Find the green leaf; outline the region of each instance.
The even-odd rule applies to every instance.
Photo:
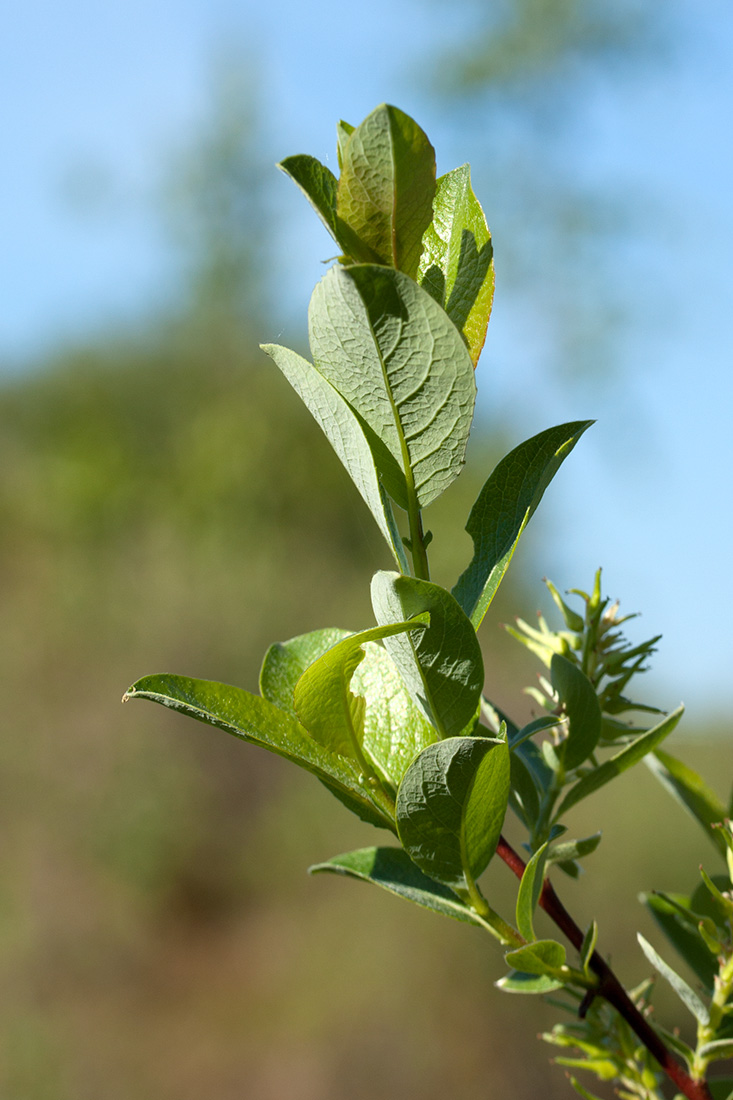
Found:
[[[164,674],[145,677],[131,686],[123,699],[143,698],[161,704],[282,756],[316,775],[348,808],[369,823],[394,830],[391,802],[380,788],[363,783],[363,774],[355,763],[319,745],[292,716],[263,698],[236,687],[215,682]]]
[[[713,1040],[705,1044],[698,1050],[698,1056],[713,1061],[715,1061],[733,1058],[733,1040],[729,1039]]]
[[[502,459],[483,487],[469,515],[466,528],[474,543],[473,559],[452,591],[477,630],[508,567],[521,535],[555,474],[580,437],[594,421],[577,421],[546,430],[521,444]]]
[[[462,470],[476,393],[473,366],[466,347],[447,315],[423,289],[401,272],[370,264],[346,268],[334,266],[314,289],[309,311],[310,346],[318,371],[336,388],[362,422],[384,486],[400,507],[425,506],[441,494]],[[375,440],[383,443],[381,454]]]
[[[601,710],[596,693],[590,681],[578,667],[561,655],[555,653],[551,660],[551,681],[564,707],[568,725],[568,736],[558,749],[565,768],[569,771],[579,766],[592,754],[599,741],[601,729]]]
[[[355,127],[341,119],[337,125],[337,154],[340,171],[343,167],[344,151],[349,138],[354,131]]]
[[[506,811],[509,789],[509,754],[506,742],[485,738],[458,737],[439,742],[424,749],[409,767],[398,790],[396,812],[400,840],[411,858],[425,874],[450,888],[465,892],[486,867],[495,851]]]
[[[366,775],[371,771],[369,762],[365,759],[362,748],[365,722],[366,700],[353,694],[350,687],[355,670],[365,655],[363,645],[386,637],[423,628],[430,619],[426,613],[408,622],[400,622],[372,628],[349,636],[338,642],[307,668],[296,684],[294,692],[294,706],[300,722],[316,741],[333,751],[357,760]]]
[[[305,195],[337,243],[341,244],[338,236],[336,208],[337,180],[331,171],[313,156],[303,154],[287,157],[276,166],[290,177]]]
[[[436,732],[411,698],[392,659],[382,646],[367,642],[364,646],[364,659],[357,667],[351,682],[351,691],[365,699],[363,748],[366,755],[395,788],[409,765],[419,751],[436,740]],[[350,636],[350,632],[330,628],[309,633],[270,647],[265,657],[260,678],[261,693],[273,703],[297,717],[293,702],[295,686],[306,669],[338,642]]]
[[[663,751],[657,749],[652,756],[647,757],[647,765],[663,786],[698,822],[719,852],[725,857],[727,846],[720,829],[711,828],[713,824],[720,823],[728,816],[726,808],[722,802],[697,773],[677,759]]]
[[[718,969],[716,960],[711,954],[701,937],[695,924],[694,914],[690,914],[690,920],[685,919],[676,906],[690,900],[680,895],[668,895],[660,893],[641,894],[642,900],[667,938],[707,990],[712,991],[714,986],[714,978]]]
[[[733,1100],[733,1077],[711,1079],[706,1082],[710,1091],[713,1100]]]
[[[583,858],[596,850],[602,838],[601,831],[582,839],[555,844],[549,849],[546,863],[551,864],[569,862]]]
[[[528,830],[531,830],[536,823],[539,815],[539,795],[530,771],[518,752],[510,752],[510,769],[511,781],[510,804]]]
[[[407,573],[408,567],[401,538],[389,502],[379,480],[377,462],[372,451],[374,443],[373,433],[366,431],[360,420],[337,390],[319,372],[311,363],[291,350],[277,345],[262,345],[262,349],[270,356],[309,410],[326,436],[373,516],[393,554],[399,569]],[[382,465],[388,464],[383,447],[375,447]]]
[[[527,864],[521,878],[519,886],[516,907],[516,922],[518,930],[524,939],[532,943],[536,938],[533,923],[534,913],[538,903],[544,880],[544,872],[548,846],[546,841],[533,855]],[[522,964],[510,959],[511,965],[519,969],[529,969]]]
[[[372,847],[349,852],[313,866],[309,869],[310,873],[331,872],[371,882],[394,894],[432,911],[465,922],[483,926],[484,922],[448,888],[424,875],[403,849],[384,847]]]
[[[424,236],[417,280],[444,308],[456,326],[465,336],[472,362],[476,364],[484,344],[494,293],[493,247],[483,211],[471,187],[470,165],[463,165],[438,179],[433,206],[433,219]]]
[[[355,261],[388,265],[416,278],[424,233],[432,219],[435,184],[435,151],[422,130],[407,114],[392,106],[384,104],[376,108],[344,141],[339,133],[339,144],[342,166],[337,193],[337,214],[340,222],[339,237],[345,243],[347,252]]]
[[[471,623],[451,595],[437,584],[381,570],[373,576],[371,588],[372,605],[377,622],[383,625],[409,620],[424,612],[430,614],[430,626],[419,634],[385,640],[385,647],[392,657],[411,695],[443,737],[458,736],[473,721],[479,704],[484,677],[483,661],[479,644]]]
[[[494,984],[502,990],[509,993],[544,995],[559,989],[563,987],[563,982],[545,975],[537,975],[516,971],[512,971]]]
[[[522,972],[556,977],[558,970],[565,965],[566,957],[566,951],[563,945],[553,940],[539,940],[509,952],[505,956],[505,961],[512,967]]]
[[[273,704],[297,719],[294,703],[294,693],[296,684],[307,668],[338,642],[350,636],[352,632],[336,628],[324,628],[295,637],[284,642],[273,643],[266,652],[260,673],[259,684],[261,694]]]
[[[673,970],[658,954],[655,950],[641,934],[637,934],[638,941],[647,958],[656,971],[668,982],[688,1009],[704,1027],[710,1023],[710,1015],[707,1007],[684,979]]]
[[[598,936],[598,927],[597,922],[593,920],[586,931],[579,951],[580,967],[588,977],[590,973],[590,964],[596,947]]]
[[[563,800],[555,816],[555,821],[573,806],[640,761],[674,730],[684,711],[684,707],[680,706],[652,728],[641,735],[632,742],[585,776],[572,786]]]
[[[520,745],[536,734],[557,726],[559,718],[553,715],[545,715],[533,720],[522,728],[510,734],[509,739],[509,744],[512,751],[516,750]]]

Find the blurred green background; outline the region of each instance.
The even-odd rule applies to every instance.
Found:
[[[96,324],[29,357],[0,386],[0,562],[3,728],[0,750],[2,865],[0,872],[0,1086],[1,1100],[309,1100],[568,1096],[569,1086],[534,1035],[555,1020],[555,1010],[492,989],[503,968],[492,940],[355,883],[305,875],[307,865],[349,848],[379,841],[309,777],[224,735],[155,708],[118,704],[125,687],[144,673],[171,671],[256,687],[259,661],[270,642],[327,624],[359,629],[371,623],[367,578],[388,563],[371,520],[318,430],[256,345],[286,325],[302,345],[305,321],[278,297],[288,277],[274,247],[285,190],[275,192],[256,81],[232,53],[215,63],[204,119],[175,159],[163,160],[155,215],[171,242],[167,292],[123,324]],[[603,392],[593,361],[621,372],[620,303],[595,260],[631,210],[597,181],[571,179],[553,153],[558,113],[573,123],[573,99],[591,82],[671,64],[675,36],[643,7],[519,0],[479,15],[483,31],[447,59],[440,53],[421,94],[447,133],[494,126],[501,155],[484,172],[504,232],[508,311],[527,297],[545,324],[546,362],[575,357],[583,393]],[[716,858],[642,770],[577,814],[579,835],[603,826],[605,838],[582,883],[560,884],[580,923],[599,917],[602,945],[629,984],[649,971],[633,940],[637,927],[659,942],[635,897],[640,889],[687,889],[702,858],[712,868]],[[519,648],[508,650],[498,624],[517,612],[529,616],[540,599],[544,521],[539,515],[484,631],[488,694],[514,711],[529,712],[520,690],[536,673]],[[466,561],[467,537],[440,543],[441,530],[459,529],[492,463],[517,439],[523,425],[483,410],[465,474],[431,515],[438,579],[452,580]],[[679,752],[725,789],[731,770],[730,748],[711,712]],[[570,283],[532,287],[531,257],[562,252]],[[503,867],[490,868],[488,888],[499,909],[514,887]],[[544,211],[540,236],[521,227],[537,199]]]

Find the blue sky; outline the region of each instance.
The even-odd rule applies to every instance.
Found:
[[[641,307],[619,338],[623,368],[605,386],[559,384],[546,372],[542,330],[500,287],[479,380],[484,408],[504,411],[524,436],[560,421],[590,416],[598,419],[550,491],[542,538],[524,564],[551,576],[560,587],[585,586],[602,563],[609,594],[621,596],[625,610],[643,610],[639,633],[664,633],[663,649],[656,659],[656,687],[665,706],[687,701],[695,718],[709,703],[722,711],[732,662],[728,616],[733,533],[731,488],[733,390],[729,320],[733,305],[729,267],[733,246],[733,143],[730,135],[733,100],[733,13],[723,0],[673,5],[686,32],[683,49],[647,77],[597,91],[574,153],[580,173],[612,182],[648,211],[651,229],[642,247],[622,250],[614,276]],[[479,196],[490,135],[457,133],[427,94],[417,59],[461,36],[448,2],[375,1],[359,6],[321,0],[308,5],[282,0],[267,5],[219,0],[174,0],[160,5],[129,0],[123,5],[25,0],[7,21],[0,50],[4,200],[0,214],[4,261],[0,281],[0,369],[15,370],[45,348],[132,317],[165,296],[171,261],[149,202],[166,157],[182,143],[205,109],[208,67],[213,53],[234,38],[256,59],[273,159],[298,150],[332,159],[336,118],[357,121],[381,100],[393,101],[418,118],[439,150],[439,169],[472,160]],[[289,258],[291,311],[302,316],[329,242],[285,179],[275,175],[272,200],[298,241]],[[502,246],[488,210],[498,252]],[[88,210],[79,210],[79,188]]]

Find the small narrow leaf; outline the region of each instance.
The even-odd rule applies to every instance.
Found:
[[[674,730],[685,709],[680,706],[651,729],[647,731],[602,764],[586,775],[570,788],[562,802],[555,816],[555,821],[573,806],[640,761]]]
[[[384,454],[384,448],[377,447],[372,433],[366,432],[362,423],[341,395],[311,363],[291,350],[277,345],[262,345],[263,350],[271,357],[311,413],[333,448],[373,516],[393,554],[398,568],[407,573],[408,567],[401,538],[393,515],[391,506],[380,483],[373,446],[383,469],[389,465],[389,460]]]
[[[509,965],[522,972],[557,977],[557,971],[565,965],[566,957],[566,951],[563,945],[553,940],[540,940],[509,952],[505,956],[505,960]]]
[[[556,726],[559,722],[559,718],[553,715],[546,715],[533,720],[529,723],[509,736],[509,741],[510,749],[513,751],[535,734],[545,731]]]
[[[444,307],[458,329],[464,334],[473,363],[477,363],[483,346],[492,305],[494,289],[493,247],[483,211],[471,187],[470,166],[463,165],[437,180],[432,222],[424,235],[417,281]]]
[[[355,261],[388,265],[404,272],[412,278],[416,277],[424,232],[431,223],[436,174],[434,150],[422,129],[407,114],[392,106],[384,104],[377,108],[343,140],[343,133],[339,133],[339,148],[342,165],[337,194],[337,213],[340,224],[339,236],[346,244],[346,250]]]
[[[383,485],[399,506],[407,509],[412,501],[423,508],[446,489],[462,470],[476,394],[473,365],[462,339],[443,309],[407,275],[386,267],[363,264],[350,267],[333,266],[315,288],[309,308],[310,347],[317,369],[341,395],[364,425]],[[382,441],[382,454],[374,441]]]
[[[516,971],[512,971],[494,984],[503,991],[510,993],[544,995],[557,990],[563,987],[563,982],[544,975],[537,975]]]
[[[300,721],[316,741],[333,751],[356,759],[366,771],[367,766],[362,749],[366,704],[363,697],[353,695],[350,686],[355,670],[365,655],[363,645],[388,636],[424,628],[430,617],[425,614],[409,622],[400,622],[373,628],[348,636],[334,645],[305,670],[295,686],[294,695],[294,707]]]
[[[356,127],[341,119],[337,125],[337,153],[339,169],[343,168],[344,151],[349,138],[354,131]]]
[[[656,971],[668,982],[688,1009],[703,1026],[709,1025],[710,1020],[709,1010],[684,979],[677,974],[658,954],[655,950],[641,934],[637,934],[638,941],[647,958]]]
[[[714,824],[722,822],[728,815],[724,804],[697,773],[677,759],[662,750],[658,750],[647,758],[647,765],[666,790],[680,803],[703,828],[708,837],[721,854],[725,857],[727,846],[720,829],[711,828]]]
[[[569,862],[583,858],[596,850],[602,838],[602,834],[599,832],[588,837],[577,840],[564,842],[552,845],[547,854],[547,863],[552,864]]]
[[[519,445],[500,462],[483,487],[469,515],[466,528],[474,543],[473,559],[452,591],[477,630],[507,569],[522,533],[541,500],[546,489],[562,463],[592,421],[577,421],[546,430]]]
[[[479,706],[484,674],[481,650],[472,625],[452,596],[443,588],[430,582],[381,571],[373,576],[371,588],[372,604],[377,622],[383,625],[407,620],[426,612],[430,614],[430,626],[422,632],[385,640],[385,647],[395,662],[411,695],[443,737],[458,736],[471,723]]]
[[[310,873],[331,872],[373,883],[394,894],[432,911],[465,922],[483,926],[482,920],[449,889],[424,875],[402,849],[372,847],[346,853],[310,867]]]
[[[698,1051],[698,1056],[712,1061],[716,1061],[733,1058],[733,1040],[729,1039],[721,1039],[709,1042],[703,1045]]]
[[[536,938],[533,923],[534,913],[538,903],[544,880],[544,872],[548,845],[546,841],[533,855],[527,864],[521,878],[518,893],[516,907],[516,922],[518,930],[524,939],[532,943]],[[512,960],[511,965],[521,970],[524,966]]]
[[[641,899],[647,907],[658,925],[680,956],[692,970],[708,991],[712,992],[714,985],[714,978],[718,969],[717,962],[702,939],[695,925],[695,917],[690,913],[688,920],[679,913],[678,904],[690,900],[679,895],[666,895],[661,893],[641,894]]]
[[[354,762],[332,752],[317,743],[295,718],[263,698],[236,687],[215,682],[170,675],[152,675],[138,681],[126,692],[125,700],[138,698],[147,699],[173,709],[282,756],[316,775],[348,808],[368,822],[394,830],[391,803],[381,789],[361,783],[361,771]]]
[[[340,244],[337,228],[336,205],[337,180],[331,171],[314,157],[309,155],[295,155],[285,159],[276,166],[292,179],[309,201],[334,239]]]
[[[459,737],[441,741],[424,749],[407,770],[398,791],[396,809],[399,838],[410,857],[425,874],[452,889],[466,891],[470,882],[481,874],[494,854],[505,815],[509,791],[509,752],[505,742],[487,738]]]
[[[579,951],[580,963],[581,968],[587,976],[590,971],[590,963],[596,947],[598,936],[598,927],[597,922],[593,920],[586,931]]]
[[[601,708],[594,688],[581,669],[560,654],[554,654],[551,660],[551,675],[552,683],[564,708],[569,727],[567,739],[561,744],[559,750],[565,769],[569,771],[579,766],[592,754],[599,741],[601,729]]]

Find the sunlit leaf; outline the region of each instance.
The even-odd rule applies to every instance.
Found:
[[[335,240],[339,243],[337,230],[336,207],[337,180],[331,171],[313,156],[303,154],[288,157],[278,164],[279,168],[293,180],[309,201]]]
[[[569,771],[580,765],[592,754],[598,743],[601,730],[601,708],[594,688],[581,669],[560,654],[554,654],[551,660],[550,670],[552,683],[563,706],[568,724],[568,737],[560,745],[559,750],[565,769]]]
[[[530,942],[536,939],[533,923],[534,913],[537,906],[543,885],[545,865],[548,847],[547,842],[536,851],[528,862],[522,875],[519,886],[516,905],[516,925],[523,938]],[[511,965],[519,969],[528,969],[525,965],[509,959]]]
[[[408,690],[442,737],[457,736],[473,721],[479,705],[484,676],[481,650],[472,625],[452,596],[443,588],[433,583],[380,570],[372,579],[371,596],[375,616],[380,625],[404,621],[426,612],[430,614],[430,626],[423,631],[406,636],[385,639],[385,646],[401,673]]]
[[[672,794],[703,828],[706,834],[721,854],[725,856],[727,847],[721,831],[710,826],[724,821],[728,815],[726,808],[721,800],[695,771],[664,751],[657,750],[646,759],[646,764],[668,792]]]
[[[478,629],[508,567],[521,535],[555,474],[582,434],[594,422],[577,421],[544,431],[521,444],[502,459],[483,487],[469,515],[466,528],[474,543],[473,559],[453,589],[453,594]]]
[[[555,940],[539,940],[509,952],[505,956],[505,961],[512,967],[522,972],[531,973],[538,975],[556,976],[555,972],[565,965],[566,957],[566,948]]]
[[[647,958],[654,968],[671,986],[691,1013],[695,1016],[698,1021],[705,1026],[710,1023],[710,1014],[707,1007],[684,979],[679,975],[660,957],[656,951],[641,934],[637,934],[638,941]]]
[[[441,741],[424,749],[406,772],[398,791],[396,811],[400,840],[413,861],[425,874],[452,889],[466,891],[470,882],[480,875],[494,854],[505,815],[509,790],[509,754],[506,742],[484,737],[459,737]]]

